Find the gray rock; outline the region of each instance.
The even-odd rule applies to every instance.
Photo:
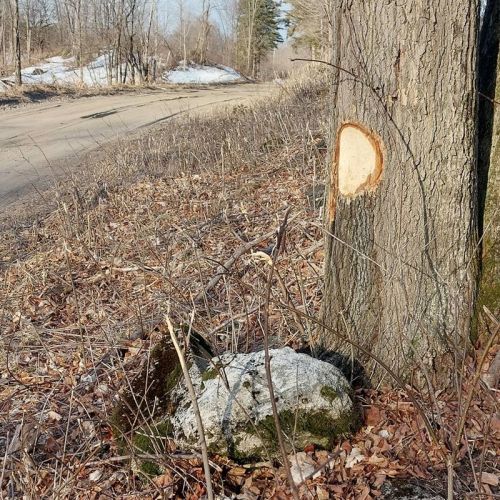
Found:
[[[201,374],[194,365],[190,372],[198,397],[198,402],[210,451],[243,460],[277,456],[278,444],[264,365],[264,351],[247,354],[227,354],[212,360],[216,366]],[[278,411],[288,450],[300,450],[308,444],[314,443],[319,446],[328,446],[335,437],[350,432],[358,423],[351,398],[351,387],[340,371],[332,365],[288,348],[271,349],[271,369]],[[198,434],[194,412],[187,392],[182,385],[176,390],[177,409],[170,420],[177,442],[194,445],[198,444]]]

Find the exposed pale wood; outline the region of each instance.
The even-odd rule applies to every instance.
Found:
[[[383,166],[383,158],[380,144],[378,139],[374,134],[355,123],[348,123],[341,126],[337,136],[335,155],[335,161],[338,167],[338,186],[340,194],[344,196],[354,196],[365,193],[366,191],[375,189],[379,182]]]

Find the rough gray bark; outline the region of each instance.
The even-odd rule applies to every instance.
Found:
[[[322,315],[324,322],[378,356],[407,380],[416,364],[438,375],[449,367],[450,353],[463,349],[468,337],[476,292],[477,270],[476,89],[476,65],[478,9],[477,1],[457,2],[438,0],[431,2],[397,2],[393,0],[342,0],[334,7],[333,20],[336,31],[332,63],[337,66],[333,89],[330,180],[326,219],[327,237],[325,291]],[[367,178],[355,195],[343,195],[339,190],[337,142],[341,125],[355,123],[371,133],[370,141],[381,146],[382,170],[380,177]],[[325,332],[326,344],[352,354],[364,361],[370,360],[334,335]],[[377,378],[384,374],[371,362]]]

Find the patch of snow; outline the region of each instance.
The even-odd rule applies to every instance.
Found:
[[[182,62],[174,69],[165,73],[162,77],[168,82],[178,84],[211,84],[237,82],[243,80],[242,75],[232,68],[222,65],[214,66],[200,65],[192,63],[186,64]]]
[[[12,83],[6,79],[2,79],[4,80],[0,80],[0,93],[5,92],[11,87]]]
[[[107,54],[103,54],[87,65],[87,68],[92,69],[102,68],[106,68],[106,67],[108,63],[109,57]]]
[[[64,64],[69,61],[74,62],[74,58],[73,57],[67,58],[65,58],[61,56],[56,56],[46,59],[47,62],[53,64]]]
[[[99,86],[108,84],[108,66],[109,54],[104,54],[99,56],[87,65],[80,68],[75,66],[75,57],[70,57],[66,58],[59,56],[48,58],[38,64],[25,68],[21,70],[23,84],[46,84],[73,85],[84,84],[90,86]],[[7,90],[9,84],[13,84],[15,80],[14,75],[3,79],[0,83],[0,92]]]

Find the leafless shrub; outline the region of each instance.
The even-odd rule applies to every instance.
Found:
[[[210,290],[206,288],[221,263],[239,247],[276,227],[285,204],[294,205],[297,211],[319,220],[318,209],[311,209],[305,191],[315,175],[320,179],[325,151],[323,114],[325,91],[318,82],[317,94],[309,100],[287,88],[273,101],[254,107],[240,107],[212,118],[192,117],[109,147],[86,161],[81,175],[60,184],[57,194],[45,193],[45,199],[54,199],[43,220],[23,225],[17,221],[5,230],[0,251],[3,273],[0,282],[1,369],[6,378],[0,446],[3,461],[2,492],[23,492],[36,498],[46,494],[54,497],[83,496],[94,486],[106,484],[116,492],[141,490],[143,495],[160,490],[157,484],[146,476],[137,485],[127,463],[145,459],[138,451],[115,451],[109,428],[117,390],[130,384],[148,358],[149,347],[165,334],[155,320],[169,301],[173,321],[182,321],[195,307],[195,326],[221,350],[251,350],[262,344],[263,335],[259,328],[263,312],[262,300],[245,287],[264,289],[267,281],[266,264],[248,252],[235,260],[234,268]],[[320,232],[309,225],[306,217],[289,229],[287,256],[280,259],[280,278],[306,310],[314,314],[318,302],[317,267],[301,258],[320,251]],[[171,444],[155,439],[145,457],[171,476],[176,491],[185,493],[205,487],[198,456],[175,453]],[[269,316],[272,345],[301,345],[293,314],[280,315],[271,306]],[[141,428],[155,436],[156,407],[144,406]],[[221,471],[214,467],[214,487],[221,488]],[[263,249],[274,241],[273,235],[253,251]],[[194,300],[201,291],[204,301]]]

